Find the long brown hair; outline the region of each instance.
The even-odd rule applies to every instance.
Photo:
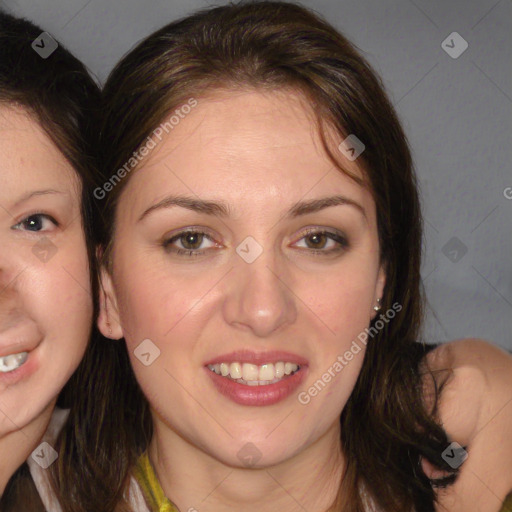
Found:
[[[177,107],[221,89],[292,90],[301,92],[312,105],[324,148],[335,166],[344,172],[340,154],[326,135],[333,129],[341,141],[349,134],[355,134],[366,146],[358,161],[365,169],[365,181],[376,203],[381,258],[387,277],[382,303],[384,311],[397,301],[403,309],[369,340],[363,366],[354,389],[340,417],[342,446],[348,463],[332,511],[362,512],[365,505],[358,489],[363,486],[382,510],[397,512],[434,511],[435,486],[451,484],[458,474],[440,456],[450,441],[437,420],[437,382],[425,364],[425,355],[433,346],[419,341],[423,312],[420,270],[422,235],[422,224],[416,179],[408,143],[394,109],[386,95],[383,84],[357,49],[341,34],[317,14],[299,5],[280,1],[245,1],[203,10],[168,25],[146,38],[118,63],[107,80],[103,93],[103,120],[101,134],[102,170],[105,182],[114,185],[96,190],[105,221],[102,239],[105,268],[110,269],[110,248],[115,232],[116,207],[130,174],[119,172],[160,123]],[[123,379],[123,384],[112,387],[101,406],[101,415],[91,408],[86,436],[76,427],[67,439],[75,444],[73,454],[65,444],[59,474],[64,511],[129,510],[123,499],[132,465],[151,440],[151,420],[147,403],[135,390],[136,385],[125,355],[118,351],[120,373],[110,379]],[[442,481],[431,482],[421,469],[421,456],[450,475]],[[434,383],[434,402],[427,406],[423,393],[425,377]],[[123,406],[128,411],[124,421],[119,411]],[[111,416],[123,423],[112,424]],[[99,363],[95,372],[104,371]],[[88,444],[92,437],[94,450]]]
[[[97,184],[98,175],[96,159],[100,94],[100,89],[81,62],[60,44],[51,55],[44,59],[33,49],[32,44],[42,33],[41,28],[26,20],[15,17],[0,10],[0,104],[21,107],[39,123],[50,139],[71,164],[80,180],[82,188],[81,205],[81,217],[88,253],[91,272],[91,286],[95,314],[98,309],[97,291],[98,287],[95,253],[98,214],[94,212],[95,205],[91,192]],[[44,510],[25,462],[11,478],[0,500],[1,512],[26,510],[35,511]],[[83,367],[72,378],[59,397],[57,406],[69,407],[74,399],[74,391],[78,373],[83,372]],[[90,361],[92,354],[85,358]]]

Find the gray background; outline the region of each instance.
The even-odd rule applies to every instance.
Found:
[[[425,255],[422,272],[429,305],[424,337],[429,343],[467,337],[480,337],[512,350],[512,138],[512,0],[461,0],[444,2],[436,0],[315,0],[301,2],[322,14],[359,47],[380,75],[401,118],[411,143],[421,187],[425,220]],[[214,2],[194,0],[129,0],[110,2],[99,0],[5,0],[0,3],[8,12],[30,19],[49,32],[84,62],[102,84],[112,67],[137,41],[168,22]],[[457,32],[468,42],[468,49],[457,58],[451,58],[441,44],[453,32]],[[444,45],[461,47],[457,41],[449,38]]]

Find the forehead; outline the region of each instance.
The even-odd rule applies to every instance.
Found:
[[[266,92],[256,91],[218,91],[197,99],[197,106],[184,116],[159,140],[153,137],[156,146],[134,171],[126,190],[138,191],[134,200],[139,203],[155,200],[177,189],[203,197],[228,197],[235,203],[259,202],[262,207],[267,200],[280,201],[289,196],[291,202],[311,192],[312,196],[337,190],[350,193],[353,199],[368,203],[372,201],[368,191],[340,171],[328,157],[323,147],[312,110],[302,95],[287,91]],[[359,166],[340,155],[339,162],[351,173],[363,178],[363,172]],[[326,134],[332,139],[334,151],[341,140],[336,142],[337,136],[333,132]]]
[[[22,107],[10,104],[0,103],[0,157],[2,164],[0,170],[0,182],[3,187],[9,187],[13,189],[23,188],[28,184],[36,186],[41,183],[63,186],[67,185],[77,189],[80,183],[79,177],[69,162],[55,145],[37,121],[35,117]]]

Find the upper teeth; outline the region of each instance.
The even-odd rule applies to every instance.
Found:
[[[29,352],[23,352],[21,353],[8,355],[0,358],[0,372],[9,372],[14,370],[21,366],[26,360]]]
[[[248,363],[231,362],[231,363],[209,364],[208,368],[218,374],[235,380],[242,379],[247,382],[272,381],[276,379],[280,379],[285,375],[289,375],[298,370],[299,366],[295,363],[285,362],[267,363],[260,366]]]

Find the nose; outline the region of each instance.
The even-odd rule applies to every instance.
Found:
[[[293,324],[297,318],[296,298],[288,280],[284,264],[279,266],[272,253],[264,251],[253,263],[247,263],[240,259],[229,274],[229,283],[227,289],[227,295],[223,305],[223,312],[225,320],[231,325],[251,331],[257,337],[268,337],[274,332],[287,325]]]

